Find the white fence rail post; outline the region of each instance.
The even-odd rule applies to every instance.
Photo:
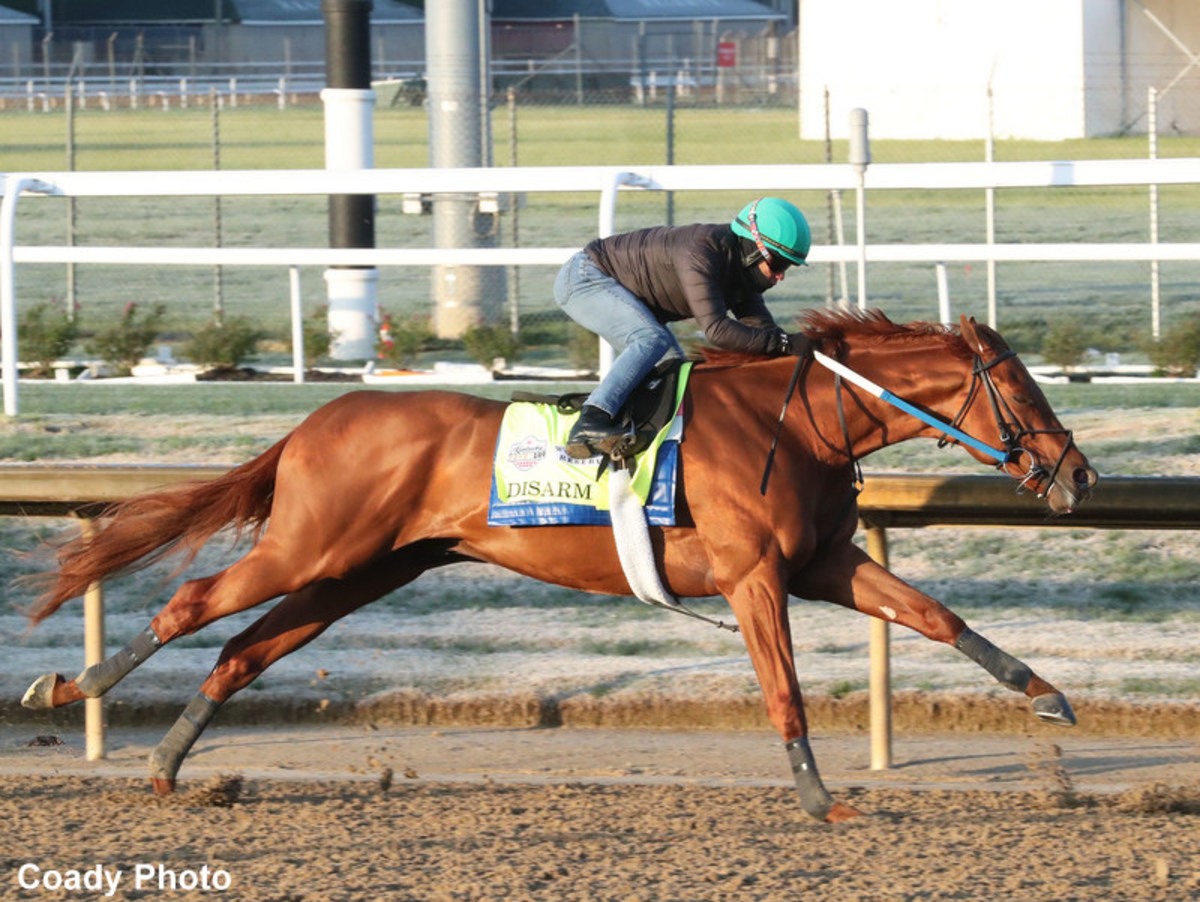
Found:
[[[937,289],[939,305],[939,321],[946,325],[952,325],[951,316],[947,266],[944,261],[939,261],[935,264]]]
[[[16,207],[22,191],[33,181],[26,178],[5,178],[3,198],[0,202],[0,357],[0,377],[3,381],[3,407],[5,416],[16,416],[18,409],[17,356],[18,352],[15,279],[14,239]]]
[[[293,381],[298,384],[305,382],[305,355],[300,275],[299,268],[291,265],[289,272],[292,347]]]

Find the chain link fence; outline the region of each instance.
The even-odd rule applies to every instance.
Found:
[[[844,163],[845,141],[799,140],[794,61],[779,48],[789,43],[767,35],[707,35],[704,67],[679,50],[647,42],[636,66],[577,57],[569,42],[561,56],[536,66],[499,56],[494,62],[485,156],[494,166]],[[120,105],[74,83],[46,99],[10,98],[0,114],[0,168],[6,171],[77,170],[319,168],[324,164],[323,112],[313,87],[300,86],[295,63],[287,74],[294,91],[231,92],[228,77],[206,87],[174,77]],[[1152,299],[1156,294],[1162,332],[1200,317],[1200,263],[999,263],[994,273],[999,327],[1023,349],[1036,352],[1045,333],[1061,322],[1077,323],[1101,353],[1140,354],[1152,326]],[[327,244],[327,205],[321,198],[46,199],[22,203],[16,224],[19,243],[138,244],[194,246],[321,246]],[[19,303],[53,302],[76,312],[84,328],[116,318],[129,303],[168,303],[166,342],[181,340],[219,312],[250,317],[283,344],[288,325],[288,272],[276,268],[21,265],[18,270]],[[1171,186],[1149,192],[1144,188],[1007,189],[994,192],[995,238],[999,242],[1191,241],[1200,226],[1199,186]],[[988,239],[984,191],[874,191],[867,196],[866,229],[869,243],[982,242]],[[553,267],[509,268],[499,295],[482,306],[480,315],[519,334],[525,364],[568,365],[588,356],[552,300]],[[582,246],[597,234],[597,197],[582,193],[488,197],[477,209],[474,228],[501,246]],[[430,159],[423,79],[388,79],[377,86],[375,166],[424,167]],[[1197,156],[1200,140],[1172,129],[1167,119],[1152,143],[1145,134],[1059,142],[996,140],[991,151],[997,160]],[[618,206],[618,231],[668,223],[727,221],[748,199],[742,191],[623,192]],[[868,269],[868,301],[898,320],[936,319],[938,308],[933,264],[872,264]],[[821,265],[794,272],[767,297],[779,320],[790,325],[807,309],[857,298],[853,267]],[[380,247],[427,247],[435,244],[429,197],[380,196],[375,229]],[[379,300],[395,324],[433,316],[430,272],[393,266],[380,275]],[[788,195],[808,214],[818,244],[852,243],[855,235],[854,200],[814,190]],[[984,160],[985,140],[972,141],[873,141],[874,163]],[[984,263],[947,268],[953,310],[986,319],[989,274]],[[321,269],[304,266],[300,285],[309,311],[325,302]],[[733,44],[738,66],[718,66],[721,44]],[[465,355],[457,343],[433,343],[437,355]]]

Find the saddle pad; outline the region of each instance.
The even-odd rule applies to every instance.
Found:
[[[506,408],[496,445],[487,524],[494,526],[550,525],[611,525],[607,468],[597,482],[596,473],[603,459],[599,456],[582,460],[569,458],[562,448],[578,413],[561,413],[554,405],[517,402]],[[661,429],[649,447],[637,456],[631,484],[644,509],[650,525],[675,525],[674,504],[678,465],[678,445],[683,433],[682,403],[687,380],[685,371],[681,373],[676,392],[674,417]]]

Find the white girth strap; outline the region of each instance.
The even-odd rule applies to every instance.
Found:
[[[609,499],[613,533],[621,566],[628,582],[636,597],[645,603],[665,608],[709,623],[731,631],[737,631],[737,627],[694,612],[685,607],[663,586],[656,564],[653,548],[650,541],[644,508],[632,489],[630,469],[613,467],[609,476]]]

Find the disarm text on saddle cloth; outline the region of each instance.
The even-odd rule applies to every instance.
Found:
[[[601,458],[579,460],[568,457],[562,448],[577,414],[562,414],[552,404],[512,403],[505,411],[495,450],[488,525],[610,525],[609,471],[596,480]],[[676,415],[656,436],[650,446],[637,457],[632,479],[632,489],[645,508],[648,521],[654,525],[673,525],[678,446],[682,433],[681,405],[686,382],[681,377],[677,392]]]

